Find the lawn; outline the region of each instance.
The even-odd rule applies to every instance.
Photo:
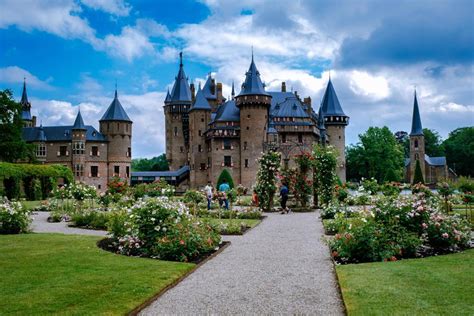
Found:
[[[468,250],[462,253],[419,259],[402,260],[395,262],[388,262],[342,265],[337,266],[336,269],[347,310],[349,315],[474,315],[474,250]]]
[[[261,220],[255,219],[220,219],[210,218],[206,218],[205,220],[213,224],[217,224],[222,223],[226,224],[241,223],[245,223],[248,227],[252,228],[254,227],[261,222]]]
[[[42,200],[38,200],[36,201],[23,201],[21,202],[24,208],[25,207],[27,209],[33,209],[41,205]]]
[[[20,235],[0,235],[0,310],[2,315],[13,314],[44,315],[49,314],[88,315],[124,315],[193,268],[194,264],[170,262],[151,259],[129,257],[113,254],[100,249],[96,245],[99,237],[72,235],[50,234],[24,234]]]
[[[246,226],[250,229],[254,227],[261,222],[261,220],[255,219],[227,219],[205,218],[201,219],[217,227],[220,234],[227,235],[240,235],[244,233],[246,229],[242,225]]]

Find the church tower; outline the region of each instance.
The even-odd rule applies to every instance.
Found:
[[[107,169],[108,179],[114,176],[122,178],[130,182],[131,156],[132,122],[119,101],[117,90],[115,90],[115,97],[99,122],[100,126],[100,133],[104,134],[108,140],[107,153]]]
[[[189,112],[190,151],[190,164],[191,168],[190,177],[190,183],[191,187],[196,188],[206,185],[208,178],[208,170],[209,166],[208,159],[208,150],[206,141],[205,132],[211,119],[211,112],[212,108],[200,87],[199,88],[195,100]]]
[[[240,109],[240,151],[241,155],[240,160],[241,184],[249,189],[255,182],[258,166],[255,158],[259,158],[264,150],[264,143],[266,138],[269,115],[269,110],[271,103],[272,96],[266,92],[263,84],[260,78],[260,74],[254,62],[253,53],[249,69],[246,73],[246,77],[239,95],[235,97],[236,106]]]
[[[84,123],[81,113],[79,108],[79,110],[74,123],[71,129],[72,133],[72,146],[73,150],[72,159],[72,164],[75,181],[84,182],[85,178],[85,174],[86,154],[85,152],[86,136],[87,129]]]
[[[424,181],[426,181],[425,166],[425,144],[423,131],[419,109],[416,92],[416,90],[414,96],[414,101],[411,131],[409,135],[410,139],[410,183],[413,183],[413,180],[417,161],[419,161]]]
[[[24,127],[35,127],[36,125],[36,117],[32,117],[31,114],[31,104],[28,100],[27,92],[26,87],[26,80],[24,80],[22,95],[22,97],[20,103],[22,106],[22,118],[24,125]]]
[[[171,93],[164,103],[166,139],[166,157],[169,163],[170,170],[176,170],[188,164],[189,138],[189,119],[188,112],[190,108],[192,100],[191,90],[188,83],[188,79],[185,74],[183,66],[182,53],[180,51],[180,61],[178,74],[175,78],[175,81]]]
[[[321,111],[324,118],[324,124],[329,140],[330,145],[334,146],[339,154],[338,157],[336,172],[342,183],[346,183],[346,173],[345,150],[345,128],[349,122],[349,118],[342,109],[333,86],[331,79],[330,78],[323,98]]]

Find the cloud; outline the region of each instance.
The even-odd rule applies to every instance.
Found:
[[[350,84],[350,88],[355,94],[364,96],[378,101],[379,100],[386,98],[390,95],[390,91],[388,83],[386,79],[382,76],[373,76],[366,72],[360,71],[352,71],[351,75]]]
[[[17,66],[7,66],[9,67],[0,68],[0,82],[8,84],[18,84],[23,83],[24,78],[26,78],[27,84],[32,87],[49,90],[54,88],[47,82],[51,79],[44,81],[40,80],[39,78],[32,74],[28,71]]]
[[[134,28],[127,26],[122,29],[122,30],[120,35],[107,35],[104,40],[105,44],[105,50],[111,55],[125,58],[129,61],[131,61],[135,58],[148,54],[154,51],[154,48],[148,37]]]
[[[82,4],[93,9],[102,11],[117,16],[128,16],[130,12],[131,8],[129,5],[122,0],[81,0]]]

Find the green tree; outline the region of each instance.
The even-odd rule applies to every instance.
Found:
[[[394,181],[398,181],[402,178],[404,163],[404,159],[403,148],[397,141],[395,137],[389,129],[386,127],[370,127],[366,133],[359,135],[360,142],[354,146],[348,147],[347,152],[347,167],[349,178],[359,180],[361,177],[370,178],[374,177],[380,184],[388,177]]]
[[[218,178],[217,183],[217,188],[224,182],[224,178],[227,182],[227,183],[230,187],[232,190],[234,187],[234,183],[231,175],[227,169],[223,169]]]
[[[445,148],[447,161],[448,165],[459,175],[469,176],[474,177],[474,169],[472,166],[474,159],[474,127],[462,127],[464,128],[459,128],[451,132],[443,144]]]
[[[277,189],[277,175],[280,169],[281,154],[278,152],[270,151],[263,154],[261,158],[258,159],[259,167],[257,173],[257,177],[256,181],[255,190],[258,196],[259,204],[260,208],[265,211],[269,211],[273,205],[273,198]]]
[[[445,152],[444,145],[442,141],[441,137],[437,131],[428,128],[424,128],[423,131],[425,142],[425,152],[428,156],[433,157],[445,156]],[[401,138],[399,142],[403,145],[405,157],[409,157],[410,146],[410,142],[409,135],[405,137]]]
[[[413,184],[417,184],[420,183],[424,184],[424,180],[422,172],[421,167],[419,160],[417,160],[416,163],[415,169],[414,173]]]
[[[337,153],[333,147],[327,146],[315,145],[313,149],[313,196],[314,200],[313,203],[315,207],[322,205],[327,205],[332,200],[334,192],[338,179],[336,174],[337,158]]]
[[[20,103],[14,101],[11,91],[7,89],[7,90],[0,91],[0,161],[13,162],[20,160],[33,160],[33,145],[27,144],[22,138],[22,134],[23,122],[21,117],[22,107]]]
[[[142,158],[137,158],[132,160],[132,170],[135,171],[165,171],[169,170],[169,167],[168,162],[166,158],[166,154],[162,154],[156,157],[150,158],[152,159]]]

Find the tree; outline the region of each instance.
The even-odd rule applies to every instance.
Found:
[[[327,205],[332,199],[336,184],[338,179],[336,174],[337,158],[337,153],[333,147],[327,146],[316,145],[313,149],[313,191],[314,199],[313,203],[316,208],[318,204],[323,205]]]
[[[445,150],[442,141],[441,137],[437,131],[428,128],[424,128],[423,131],[425,143],[425,152],[428,156],[433,157],[445,156]],[[405,157],[409,157],[410,147],[410,138],[406,132],[396,132],[395,136],[403,146]],[[406,137],[400,137],[402,133],[406,134]]]
[[[223,169],[218,178],[217,183],[217,188],[224,182],[224,178],[227,182],[227,183],[230,187],[232,190],[234,187],[234,183],[231,175],[227,169]]]
[[[403,148],[397,141],[395,137],[387,127],[380,128],[378,127],[370,127],[366,133],[359,135],[360,142],[356,145],[347,148],[347,171],[350,179],[355,179],[360,180],[361,177],[370,178],[375,178],[381,184],[387,177],[392,181],[398,181],[402,178],[404,163],[404,159]]]
[[[0,91],[0,161],[13,162],[20,160],[33,160],[33,145],[26,143],[22,138],[23,121],[21,117],[22,107],[20,103],[14,101],[11,91],[7,89],[8,90]]]
[[[417,184],[419,183],[424,184],[424,180],[422,172],[421,167],[419,160],[416,160],[416,164],[414,173],[413,184]]]
[[[169,170],[169,167],[168,162],[166,158],[166,154],[162,154],[156,157],[154,157],[150,159],[145,158],[141,158],[133,159],[132,162],[132,170],[135,171],[165,171]]]
[[[258,159],[259,167],[257,174],[257,178],[255,188],[258,198],[260,208],[265,211],[269,211],[273,205],[273,198],[277,189],[276,182],[276,178],[280,168],[281,154],[278,152],[269,151],[269,152],[263,154],[261,158]]]
[[[459,175],[469,176],[474,177],[474,169],[472,166],[474,159],[474,127],[463,127],[455,130],[450,133],[448,138],[443,143],[445,148],[447,161],[448,165]]]

